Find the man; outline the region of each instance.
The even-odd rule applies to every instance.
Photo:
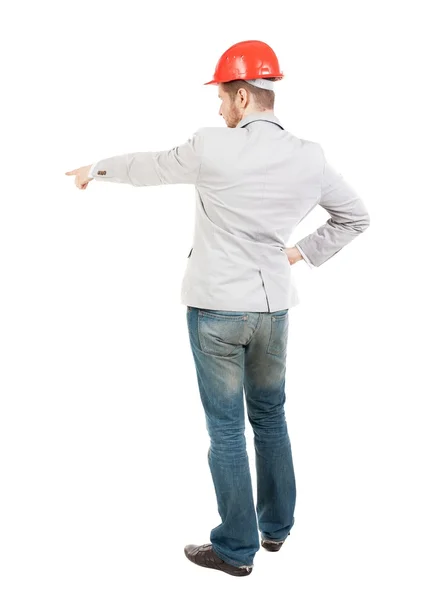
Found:
[[[252,572],[254,556],[261,546],[271,551],[279,550],[294,524],[296,487],[290,440],[284,413],[286,360],[288,333],[288,310],[300,302],[291,278],[291,266],[303,258],[310,267],[319,267],[369,226],[369,214],[354,189],[329,165],[319,144],[299,138],[284,129],[274,113],[274,82],[283,79],[276,55],[267,44],[253,39],[233,45],[220,57],[211,84],[217,85],[221,103],[219,112],[228,127],[201,128],[187,142],[168,151],[135,153],[111,157],[66,173],[75,176],[75,185],[84,190],[92,179],[142,186],[184,183],[194,183],[196,198],[195,233],[181,292],[181,300],[187,307],[187,325],[210,442],[208,459],[222,522],[211,531],[209,544],[185,546],[186,557],[198,565],[238,576],[246,576]],[[298,224],[318,203],[328,211],[331,219],[289,249],[284,243]],[[257,481],[257,504],[255,509],[245,438],[243,391],[246,397],[247,414],[254,431]]]

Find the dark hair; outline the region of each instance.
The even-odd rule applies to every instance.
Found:
[[[224,92],[228,93],[232,101],[234,101],[238,91],[242,87],[252,94],[256,106],[261,110],[274,110],[275,95],[275,91],[261,88],[254,86],[243,80],[238,79],[227,82],[221,83]],[[276,81],[276,78],[264,78],[272,81]]]

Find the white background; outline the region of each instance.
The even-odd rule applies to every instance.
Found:
[[[423,528],[423,359],[422,228],[423,208],[422,31],[417,2],[192,2],[25,2],[6,9],[1,20],[2,71],[1,122],[0,306],[1,381],[0,448],[0,595],[3,600],[102,600],[180,597],[188,598],[279,597],[292,600],[311,598],[334,600],[390,598],[422,599]],[[210,530],[220,523],[207,457],[209,442],[187,332],[186,307],[180,303],[180,287],[192,241],[195,191],[189,185],[142,188],[94,181],[82,192],[64,172],[125,152],[169,149],[187,140],[198,127],[226,125],[218,113],[217,87],[202,85],[211,79],[220,54],[234,43],[248,39],[263,39],[277,52],[285,78],[276,85],[275,115],[292,134],[321,143],[329,160],[361,194],[371,216],[370,229],[322,266],[311,271],[303,260],[292,267],[302,303],[290,311],[286,412],[295,465],[298,494],[294,529],[280,553],[257,552],[253,574],[241,579],[193,565],[184,555],[184,545],[209,543]],[[329,215],[318,206],[286,243],[290,246],[325,222]],[[245,422],[254,489],[256,485],[252,431]]]

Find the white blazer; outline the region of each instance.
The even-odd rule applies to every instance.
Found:
[[[300,302],[291,274],[291,266],[283,249],[295,228],[318,203],[328,211],[331,218],[314,232],[295,243],[309,266],[319,267],[370,226],[370,217],[362,200],[348,182],[327,161],[319,143],[299,138],[284,129],[272,111],[249,114],[235,128],[209,127],[200,129],[185,143],[170,150],[155,152],[139,152],[102,159],[91,167],[91,176],[98,180],[142,186],[183,183],[195,185],[195,221],[194,236],[181,288],[181,304],[214,310],[272,312],[289,308]]]

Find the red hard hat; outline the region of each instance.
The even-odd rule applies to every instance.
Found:
[[[235,44],[225,51],[217,63],[213,79],[203,85],[217,84],[239,79],[246,80],[264,78],[276,78],[279,80],[283,79],[284,75],[280,70],[278,60],[276,55],[270,46],[263,42],[256,40],[250,40],[241,42]]]

